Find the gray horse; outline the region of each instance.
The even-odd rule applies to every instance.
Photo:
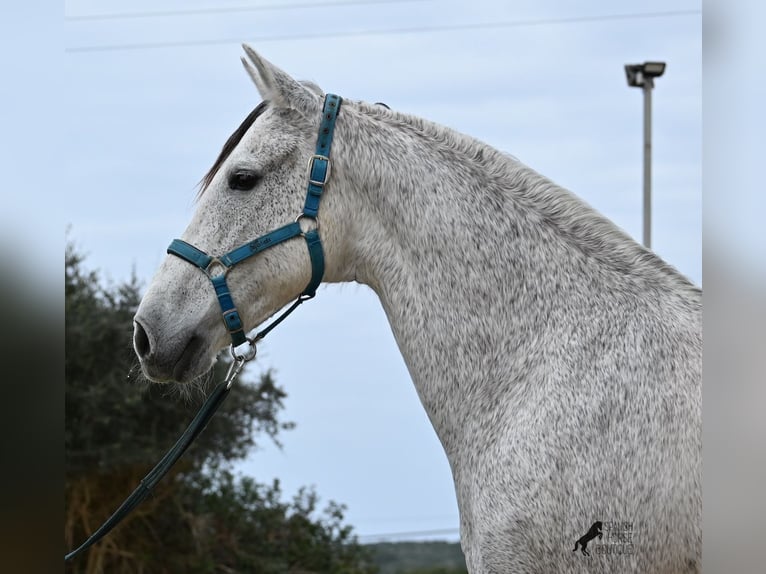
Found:
[[[328,283],[354,281],[370,286],[379,297],[420,398],[450,461],[460,513],[462,543],[470,573],[642,572],[643,573],[699,572],[701,553],[701,290],[573,195],[504,153],[448,128],[379,106],[344,99],[337,120],[330,173],[318,215]],[[249,60],[243,60],[264,101],[237,130],[206,177],[195,214],[182,239],[216,256],[266,232],[294,220],[304,202],[307,159],[313,154],[323,99],[318,87],[298,82],[245,46]],[[229,340],[211,284],[197,268],[171,255],[161,265],[136,314],[135,346],[145,374],[153,380],[191,381],[209,369]],[[312,274],[304,240],[288,240],[252,258],[228,274],[228,283],[247,329],[259,325],[303,290]],[[572,542],[593,522],[630,524],[630,541],[616,553],[607,536],[586,556],[571,551]]]

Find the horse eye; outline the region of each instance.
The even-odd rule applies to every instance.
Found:
[[[248,191],[255,187],[261,177],[255,172],[248,170],[239,170],[230,174],[228,182],[231,189],[243,191]]]

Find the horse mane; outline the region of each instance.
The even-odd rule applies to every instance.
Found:
[[[514,200],[540,214],[544,223],[568,238],[588,255],[622,271],[637,265],[681,281],[682,285],[699,293],[699,289],[684,276],[654,253],[633,241],[626,233],[574,194],[552,182],[511,155],[455,130],[425,119],[361,101],[353,101],[363,114],[414,132],[430,141],[467,157],[482,169],[487,178],[503,177],[514,182]],[[198,198],[203,194],[223,164],[255,121],[266,109],[268,101],[262,101],[249,114],[227,140],[213,165],[201,180]],[[311,90],[315,85],[306,85]]]
[[[588,256],[624,273],[633,268],[641,268],[656,273],[655,277],[665,277],[698,297],[702,291],[676,269],[650,250],[639,244],[615,224],[573,193],[549,180],[510,154],[499,150],[475,138],[426,119],[355,100],[357,107],[363,114],[396,126],[411,130],[433,143],[441,145],[454,152],[465,156],[479,167],[488,179],[502,178],[512,182],[514,201],[540,215],[541,223],[563,236]]]
[[[267,101],[262,101],[253,109],[234,132],[230,135],[212,166],[199,183],[198,199],[204,193],[223,164],[242,139],[245,134],[255,121],[264,111],[268,103]]]

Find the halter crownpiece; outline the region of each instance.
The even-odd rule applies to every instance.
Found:
[[[334,94],[326,94],[324,102],[315,151],[309,159],[307,172],[308,180],[306,197],[302,211],[293,222],[265,234],[218,257],[213,257],[181,239],[173,240],[166,252],[175,255],[201,269],[212,282],[222,312],[224,324],[232,340],[232,354],[236,358],[240,352],[241,346],[247,343],[252,347],[250,352],[254,354],[254,342],[261,338],[301,303],[314,296],[324,274],[324,255],[319,234],[318,210],[321,197],[329,177],[331,164],[329,159],[335,125],[342,98]],[[243,321],[233,301],[226,279],[228,272],[237,264],[267,249],[301,235],[306,241],[312,269],[312,275],[309,283],[293,305],[273,323],[250,340],[246,337]],[[300,219],[312,219],[316,224],[311,230],[304,232],[300,226]]]

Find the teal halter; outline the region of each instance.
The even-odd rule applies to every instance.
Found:
[[[295,221],[265,234],[218,257],[214,257],[180,239],[173,239],[166,252],[175,255],[201,269],[211,281],[223,314],[223,320],[232,341],[232,351],[247,342],[252,343],[263,336],[305,300],[313,298],[324,274],[324,256],[319,234],[318,219],[319,203],[330,173],[330,152],[335,124],[342,100],[339,96],[329,93],[325,97],[315,153],[309,158],[307,194],[302,212]],[[305,237],[311,262],[312,272],[310,282],[292,306],[271,325],[252,339],[247,339],[241,317],[233,301],[226,280],[227,273],[237,264],[267,249],[298,236]],[[300,219],[314,220],[317,226],[304,233],[300,226]]]
[[[330,152],[335,122],[342,100],[338,95],[326,94],[315,154],[310,158],[308,168],[308,189],[303,211],[294,222],[274,230],[219,257],[214,257],[179,239],[172,240],[167,252],[193,264],[204,272],[212,282],[223,313],[224,322],[232,340],[231,353],[234,359],[224,380],[207,399],[198,413],[176,443],[157,464],[123,503],[81,546],[65,555],[65,561],[71,560],[104,537],[150,494],[154,486],[162,479],[200,433],[228,395],[231,386],[246,362],[255,357],[255,342],[264,337],[304,301],[314,296],[324,274],[324,257],[318,230],[318,216],[319,203],[330,172]],[[245,336],[242,321],[231,297],[225,278],[229,270],[242,261],[270,247],[299,235],[306,239],[312,266],[312,276],[308,285],[294,303],[275,320],[251,339]],[[305,233],[301,230],[299,222],[304,218],[314,220],[316,224],[313,229]],[[248,342],[250,350],[242,353],[237,347]]]

